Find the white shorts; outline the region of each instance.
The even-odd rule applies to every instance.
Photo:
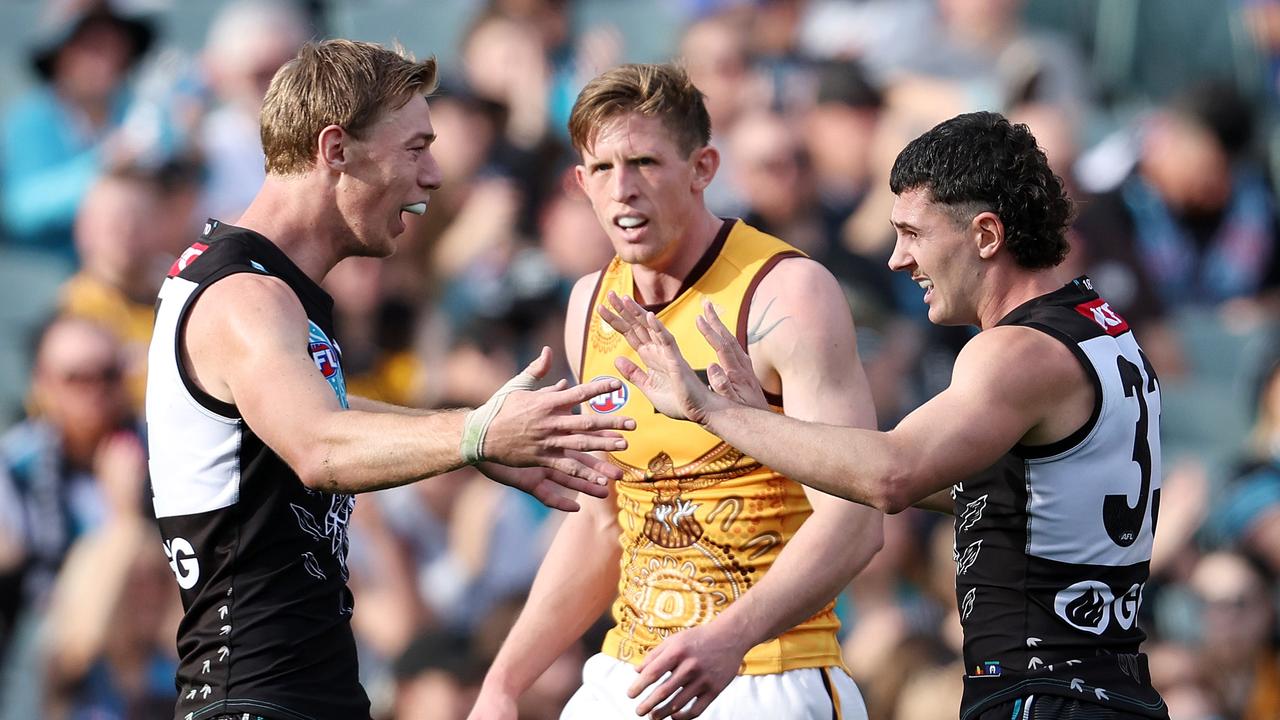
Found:
[[[796,669],[777,674],[736,676],[700,717],[711,720],[744,720],[750,718],[766,718],[781,720],[867,720],[867,712],[861,695],[855,683],[842,667]],[[561,720],[596,720],[607,718],[638,720],[635,710],[645,695],[632,701],[625,693],[637,676],[637,667],[602,653],[591,657],[583,667],[583,686],[572,696],[561,714]],[[824,677],[830,680],[829,689]]]

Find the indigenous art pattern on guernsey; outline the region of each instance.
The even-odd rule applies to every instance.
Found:
[[[722,442],[690,464],[676,467],[668,453],[660,452],[650,459],[647,468],[638,468],[613,459],[625,472],[621,483],[630,491],[619,495],[621,522],[627,524],[624,535],[634,539],[623,556],[624,598],[619,626],[625,637],[619,648],[623,661],[639,657],[667,637],[683,629],[704,624],[752,587],[762,572],[753,563],[783,541],[778,531],[761,529],[761,514],[784,506],[785,480],[779,479],[764,480],[749,498],[734,494],[721,496],[716,502],[697,502],[685,496],[762,470],[760,463]],[[652,502],[644,503],[632,498],[652,492]]]

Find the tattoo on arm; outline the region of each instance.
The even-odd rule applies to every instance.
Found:
[[[771,298],[768,302],[753,326],[748,330],[747,337],[747,341],[748,345],[756,344],[761,341],[780,324],[790,317],[785,315],[769,323],[768,318],[769,312],[776,298]]]

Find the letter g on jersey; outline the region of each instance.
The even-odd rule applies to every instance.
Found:
[[[163,543],[164,552],[175,575],[179,586],[184,590],[189,590],[198,582],[200,573],[198,560],[191,544],[183,538],[177,537]]]

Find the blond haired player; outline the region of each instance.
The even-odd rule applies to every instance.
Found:
[[[638,421],[627,450],[610,456],[626,473],[607,502],[583,501],[583,512],[564,522],[545,560],[523,611],[487,676],[472,718],[515,718],[517,697],[612,604],[614,622],[601,651],[584,666],[583,685],[564,708],[564,718],[666,717],[862,718],[866,713],[860,694],[842,665],[832,600],[882,545],[881,514],[805,489],[704,431],[659,415],[635,387],[627,386],[587,402],[586,413],[626,413]],[[736,220],[716,217],[704,205],[703,194],[720,164],[702,97],[681,69],[671,65],[627,65],[591,80],[579,96],[570,119],[570,135],[583,160],[576,173],[618,255],[603,271],[580,279],[573,292],[567,313],[566,350],[582,378],[615,377],[614,358],[632,352],[592,309],[610,292],[633,294],[665,319],[698,369],[716,359],[694,324],[704,301],[712,301],[750,355],[750,367],[710,368],[710,382],[725,385],[725,373],[754,372],[773,404],[795,418],[871,428],[875,417],[846,302],[832,275],[791,247]]]
[[[572,511],[578,506],[555,491],[557,485],[602,497],[606,478],[619,473],[576,451],[625,447],[625,440],[606,430],[629,428],[631,422],[572,416],[571,408],[617,384],[524,391],[549,368],[549,350],[478,409],[425,414],[347,395],[340,345],[333,333],[333,301],[319,283],[345,257],[391,255],[404,228],[403,213],[422,213],[442,177],[430,150],[435,137],[426,96],[435,86],[436,66],[370,43],[334,39],[306,45],[274,76],[261,113],[267,180],[236,225],[209,220],[201,237],[175,262],[161,289],[149,358],[146,406],[154,510],[186,611],[178,633],[177,720],[368,720],[371,705],[359,681],[351,592],[347,585],[348,525],[357,494],[413,482],[477,462],[491,478],[529,492],[551,507]]]

